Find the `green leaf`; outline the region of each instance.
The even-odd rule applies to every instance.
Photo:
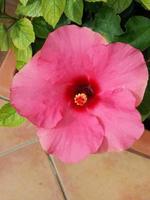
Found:
[[[32,50],[31,46],[26,47],[28,48],[22,50],[20,49],[14,48],[15,53],[16,57],[17,64],[16,67],[19,71],[26,63],[27,63],[32,56]]]
[[[82,23],[83,9],[83,0],[66,0],[65,15],[72,21],[78,23],[76,24],[80,24]]]
[[[28,0],[18,0],[25,6],[27,4]]]
[[[130,18],[126,25],[126,32],[120,36],[116,37],[115,41],[119,41],[128,43],[135,47],[141,49],[139,50],[144,50],[150,46],[150,19],[142,16],[135,16]]]
[[[0,0],[0,11],[2,11],[4,7],[4,0]]]
[[[150,73],[150,47],[146,49],[143,53],[144,53],[144,57],[146,61],[147,66]]]
[[[66,0],[42,0],[42,10],[44,19],[51,25],[54,27],[55,27],[61,16],[64,10],[66,2]]]
[[[137,1],[142,3],[142,4],[146,9],[150,10],[150,0],[141,0]]]
[[[107,5],[112,8],[113,8],[116,13],[121,13],[122,12],[129,7],[132,2],[132,0],[107,0]]]
[[[4,25],[2,24],[0,24],[0,50],[3,51],[7,51],[9,49],[8,34],[6,29]]]
[[[138,108],[138,109],[140,112],[142,116],[142,120],[144,121],[146,119],[150,116],[150,89],[149,91],[148,87],[145,93],[144,98],[142,102]]]
[[[17,126],[23,123],[24,121],[25,123],[25,119],[21,117],[11,105],[11,104],[8,103],[6,104],[0,108],[0,126],[7,126],[12,127]]]
[[[94,24],[93,22],[94,27],[93,25],[94,32],[95,31],[99,32],[106,37],[109,42],[112,42],[114,40],[115,36],[122,34],[123,31],[122,30],[120,26],[120,20],[121,20],[119,16],[115,14],[115,12],[110,8],[106,7],[102,7],[99,11],[100,12],[96,14]]]
[[[41,10],[42,6],[40,5],[42,5],[41,0],[29,0],[27,4],[27,5],[18,4],[16,12],[17,15],[20,15],[32,17],[37,17],[42,16],[42,12]]]
[[[107,2],[107,0],[86,0],[84,1],[91,2]]]
[[[16,61],[16,68],[18,71],[22,69],[26,63],[23,61]]]
[[[40,38],[44,38],[43,39],[47,38],[48,34],[53,30],[51,26],[41,17],[37,18],[34,18],[32,21],[32,22],[34,29],[35,35]]]
[[[15,47],[17,47],[19,49],[24,49],[28,47],[33,41],[34,43],[35,37],[35,33],[34,35],[33,27],[30,20],[26,18],[23,18],[19,20],[12,26],[10,33],[10,36]]]

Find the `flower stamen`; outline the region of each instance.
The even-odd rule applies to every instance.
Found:
[[[84,93],[79,93],[75,95],[74,99],[74,103],[79,106],[82,106],[86,104],[84,103],[86,103],[88,99],[86,94]]]

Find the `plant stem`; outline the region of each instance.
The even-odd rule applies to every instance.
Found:
[[[7,27],[7,32],[16,22],[17,21],[13,22],[10,26]]]
[[[3,11],[4,14],[6,10],[6,0],[4,0]]]
[[[18,21],[18,18],[11,16],[5,13],[5,14],[0,15],[0,18],[5,18],[3,19],[7,18],[5,19],[11,19],[16,21],[17,19]]]

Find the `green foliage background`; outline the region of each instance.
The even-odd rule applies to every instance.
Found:
[[[145,57],[148,66],[150,71],[150,0],[20,0],[20,1],[13,16],[11,16],[5,12],[5,0],[0,0],[0,51],[7,51],[10,47],[15,51],[17,62],[16,68],[19,70],[25,65],[35,52],[36,52],[41,48],[46,38],[50,32],[59,27],[66,24],[76,24],[80,26],[86,26],[102,34],[110,42],[119,42],[117,41],[128,43],[142,51]],[[11,126],[11,121],[12,121],[12,126],[17,125],[25,121],[15,113],[10,104],[5,104],[0,110],[0,125]],[[150,86],[148,85],[143,102],[138,109],[142,113],[143,120],[150,118]],[[3,115],[4,111],[9,114]],[[9,119],[13,117],[13,120]]]

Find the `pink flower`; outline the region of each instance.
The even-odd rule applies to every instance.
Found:
[[[43,149],[50,154],[54,154],[60,159],[65,162],[77,162],[92,153],[108,151],[118,151],[126,149],[130,147],[136,139],[140,137],[144,130],[140,115],[135,107],[139,105],[143,97],[147,82],[148,76],[147,68],[142,53],[138,50],[127,44],[121,43],[107,44],[104,38],[99,34],[94,32],[87,28],[81,28],[73,25],[69,25],[60,28],[51,33],[47,39],[43,47],[21,71],[15,75],[11,89],[11,100],[12,104],[22,116],[27,118],[38,127],[38,135]]]

